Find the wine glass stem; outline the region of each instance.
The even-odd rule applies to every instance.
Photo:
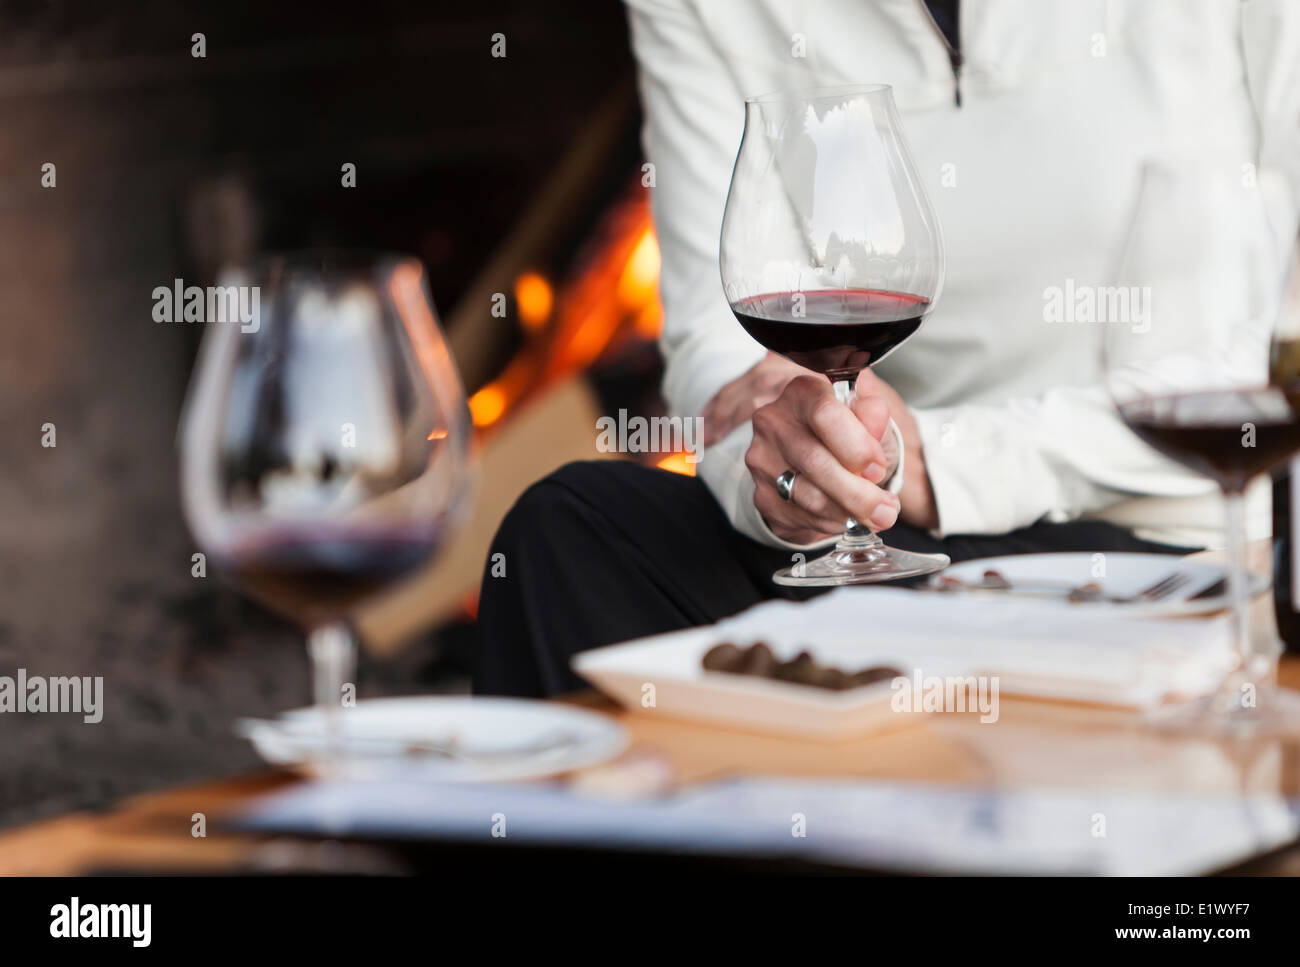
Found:
[[[1228,586],[1233,618],[1233,644],[1239,673],[1249,675],[1255,674],[1252,668],[1253,654],[1249,605],[1246,592],[1246,555],[1244,501],[1243,492],[1224,490],[1227,546],[1229,557]]]
[[[308,636],[308,651],[312,668],[314,702],[320,710],[325,732],[325,763],[332,769],[341,765],[343,756],[342,723],[343,689],[351,677],[355,664],[355,641],[349,628],[342,621],[313,629]]]
[[[881,543],[880,538],[867,528],[850,517],[846,523],[845,531],[840,542],[841,546],[868,547],[873,547]],[[847,406],[851,406],[856,397],[855,389],[856,377],[852,379],[841,379],[833,381],[833,388],[836,399]]]

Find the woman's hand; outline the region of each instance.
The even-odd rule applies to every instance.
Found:
[[[820,383],[833,400],[833,391],[824,379],[770,351],[766,357],[737,379],[726,385],[710,400],[703,413],[705,446],[711,446],[754,415],[761,408],[778,399],[793,379],[801,377],[811,378]],[[892,387],[870,370],[863,370],[858,379],[855,413],[870,396],[882,400],[899,429],[906,455],[904,477],[899,494],[902,509],[899,518],[910,524],[929,529],[937,526],[937,510],[927,471],[916,421],[910,410]],[[842,530],[844,521],[838,518],[833,528],[823,532],[810,531],[812,520],[801,518],[800,538],[777,535],[799,543],[809,543]],[[781,466],[766,480],[756,479],[756,503],[762,513],[769,497],[776,496],[774,477],[786,468]],[[801,478],[794,503],[803,502],[811,488],[803,486],[809,482]],[[793,506],[782,501],[782,508],[773,508],[773,513],[784,521]],[[893,460],[884,462],[886,466],[895,465]],[[764,512],[770,527],[774,523]],[[756,424],[755,441],[760,436]],[[883,439],[884,429],[875,439]]]
[[[811,375],[811,371],[769,351],[766,356],[737,379],[723,386],[709,402],[701,415],[703,419],[703,444],[707,447],[721,440],[737,427],[751,419],[756,409],[776,399],[791,380],[802,375]]]
[[[886,476],[888,462],[881,440],[888,428],[889,405],[881,397],[861,396],[849,408],[837,400],[829,380],[804,372],[787,381],[777,398],[753,410],[753,439],[744,459],[755,481],[754,504],[775,535],[792,543],[811,543],[842,532],[849,516],[874,530],[886,530],[896,522],[900,508],[899,498],[876,485]],[[798,474],[790,502],[782,499],[776,488],[776,478],[788,468]]]

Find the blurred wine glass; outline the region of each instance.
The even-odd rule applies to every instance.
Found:
[[[1227,582],[1233,611],[1231,668],[1214,693],[1204,699],[1157,710],[1149,720],[1163,729],[1231,735],[1285,732],[1300,729],[1300,694],[1275,687],[1276,646],[1252,633],[1246,585],[1245,496],[1248,485],[1260,475],[1278,468],[1300,448],[1300,277],[1294,222],[1280,224],[1259,186],[1243,183],[1238,171],[1192,161],[1180,164],[1155,162],[1145,165],[1113,288],[1106,293],[1111,304],[1130,307],[1128,315],[1102,320],[1102,370],[1109,395],[1124,421],[1150,448],[1217,483],[1224,500],[1229,564]],[[1184,484],[1175,496],[1190,493]]]
[[[359,605],[427,563],[447,542],[466,511],[471,488],[470,423],[464,391],[439,327],[420,262],[406,257],[312,252],[270,257],[254,268],[223,279],[250,309],[246,322],[208,322],[182,418],[180,441],[182,504],[191,531],[211,563],[243,591],[302,626],[307,635],[314,680],[313,690],[335,757],[338,752],[342,690],[356,659],[350,619]]]

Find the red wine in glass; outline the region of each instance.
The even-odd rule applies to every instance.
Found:
[[[1225,490],[1239,494],[1256,475],[1270,470],[1300,448],[1300,416],[1295,408],[1296,397],[1280,386],[1268,386],[1249,389],[1204,391],[1146,398],[1120,404],[1119,411],[1126,424],[1150,446],[1191,469],[1215,480]]]
[[[432,522],[392,524],[375,523],[350,525],[324,522],[267,524],[215,552],[214,560],[237,586],[272,609],[310,629],[349,618],[358,605],[413,573],[434,556],[445,529]]]
[[[861,370],[882,360],[918,329],[929,308],[929,301],[919,296],[879,289],[852,288],[848,289],[763,294],[739,300],[731,306],[736,317],[751,337],[768,349],[804,367],[823,374],[833,381],[855,379]]]

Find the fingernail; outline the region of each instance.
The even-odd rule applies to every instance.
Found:
[[[873,483],[878,483],[883,480],[886,472],[886,468],[878,463],[872,462],[866,469],[864,473],[866,479]]]
[[[882,530],[889,528],[896,522],[900,508],[882,502],[875,510],[870,517],[870,523],[876,528]]]

